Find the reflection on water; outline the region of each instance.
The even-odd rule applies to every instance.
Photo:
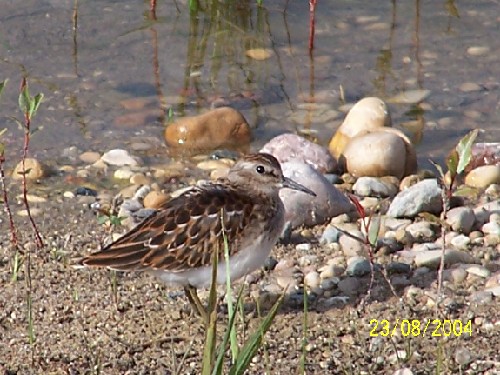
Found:
[[[343,117],[337,110],[345,102],[353,102],[364,96],[377,95],[386,99],[406,90],[425,89],[432,92],[423,104],[390,104],[394,122],[416,142],[422,159],[442,157],[462,135],[472,128],[480,127],[486,129],[481,141],[499,141],[499,65],[494,63],[499,42],[495,36],[497,21],[494,2],[485,0],[463,5],[450,0],[436,2],[387,0],[376,2],[354,1],[316,2],[314,48],[310,50],[311,21],[308,2],[270,1],[259,7],[255,1],[199,1],[190,3],[162,2],[108,1],[93,3],[30,0],[21,3],[7,2],[0,18],[0,62],[2,77],[17,82],[22,75],[27,75],[34,91],[43,91],[47,98],[37,119],[45,127],[33,142],[33,151],[55,157],[62,145],[102,151],[125,144],[132,137],[159,137],[165,123],[178,116],[192,115],[212,107],[227,105],[240,109],[255,128],[255,148],[273,135],[286,131],[298,131],[326,144]],[[4,95],[1,114],[4,119],[16,112],[16,92],[14,83]],[[149,104],[131,109],[124,104],[129,99],[139,99]],[[14,125],[7,121],[11,138],[18,134]],[[251,50],[260,52],[265,57],[249,54]]]

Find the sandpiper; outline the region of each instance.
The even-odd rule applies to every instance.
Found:
[[[223,230],[230,248],[229,265],[231,281],[241,278],[262,266],[283,230],[284,224],[284,206],[278,194],[281,188],[295,189],[314,196],[314,192],[284,176],[279,163],[276,158],[268,154],[260,153],[246,156],[237,162],[229,171],[226,180],[198,186],[169,201],[155,213],[116,241],[79,261],[79,266],[102,267],[122,271],[145,271],[156,276],[168,285],[183,286],[190,302],[206,322],[209,316],[197,296],[196,289],[210,286],[211,280],[213,255],[217,252],[219,260],[224,260]],[[226,265],[224,261],[219,261],[217,268],[217,283],[222,284],[226,283]]]

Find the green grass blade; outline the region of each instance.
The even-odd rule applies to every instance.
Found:
[[[226,272],[226,297],[228,306],[228,310],[229,316],[233,315],[235,310],[232,298],[231,286],[230,269],[230,255],[229,246],[224,228],[223,226],[222,231],[224,246],[224,252]],[[230,333],[230,347],[231,351],[232,361],[234,363],[238,355],[238,347],[236,330],[234,324],[227,326]],[[221,212],[221,217],[220,219],[223,223],[223,212]]]
[[[233,313],[229,315],[229,319],[227,328],[224,334],[222,342],[219,347],[217,356],[212,373],[212,375],[218,375],[222,374],[223,369],[223,365],[224,355],[230,339],[230,335],[232,331],[230,327],[234,327],[235,320],[237,315],[236,309],[234,309]],[[241,287],[237,297],[237,303],[240,301],[243,293],[243,287]]]
[[[230,370],[229,375],[242,375],[249,366],[250,362],[257,352],[261,345],[264,335],[269,329],[284,300],[284,295],[282,295],[271,309],[266,317],[259,327],[249,338],[241,350],[235,363]]]

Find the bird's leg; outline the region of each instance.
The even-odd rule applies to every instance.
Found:
[[[201,302],[197,294],[196,288],[190,285],[184,287],[184,290],[187,297],[191,305],[198,313],[202,318],[204,322],[204,323],[208,328],[209,322],[209,315],[206,309],[202,303]]]

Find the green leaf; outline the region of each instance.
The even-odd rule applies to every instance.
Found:
[[[369,242],[372,246],[376,245],[379,233],[381,222],[380,216],[379,216],[374,219],[373,216],[370,222],[370,223],[368,235]]]
[[[4,144],[0,142],[0,157],[3,157],[5,151],[5,147]]]
[[[8,79],[7,79],[4,81],[0,82],[0,95],[1,95],[8,81]]]
[[[31,116],[33,116],[37,111],[42,101],[43,101],[44,95],[43,93],[39,93],[33,98],[31,112]]]
[[[442,168],[439,164],[435,163],[434,161],[429,159],[429,162],[434,165],[435,168],[437,169],[441,179],[444,181],[445,175],[445,174]]]
[[[282,295],[271,309],[259,327],[249,338],[241,350],[235,363],[230,370],[229,375],[242,375],[248,367],[252,359],[255,355],[262,344],[262,340],[265,334],[269,329],[284,300],[284,295]]]
[[[25,114],[26,113],[30,114],[31,103],[31,99],[28,86],[29,85],[25,84],[19,96],[18,101],[20,110]]]
[[[0,137],[4,135],[3,134],[7,131],[7,128],[3,128],[5,129],[0,130]]]
[[[452,150],[448,156],[446,160],[446,165],[449,171],[452,178],[455,178],[457,174],[457,168],[459,160],[459,156],[457,151],[456,150]]]
[[[108,216],[100,215],[98,216],[97,217],[97,221],[99,225],[102,225],[106,223],[107,221],[108,223],[109,218]]]
[[[463,172],[469,163],[471,159],[472,155],[472,146],[474,142],[477,137],[479,130],[475,129],[461,139],[459,143],[457,144],[456,148],[459,158],[457,169],[457,173],[459,174]]]

